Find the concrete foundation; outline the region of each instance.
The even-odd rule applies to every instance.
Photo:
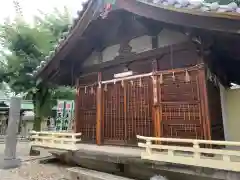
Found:
[[[78,168],[72,168],[68,169],[70,178],[72,180],[134,180],[132,179],[127,178],[119,176],[118,176],[111,174],[101,172],[87,169],[76,167]]]

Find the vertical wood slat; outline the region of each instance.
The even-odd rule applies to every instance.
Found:
[[[74,124],[75,122],[74,128],[74,132],[77,133],[80,131],[80,115],[79,111],[80,95],[79,83],[79,79],[77,79],[76,82],[76,91],[77,91],[75,99],[75,113],[74,111],[75,115],[75,119]]]
[[[157,76],[153,76],[152,79],[153,89],[152,87],[153,93],[153,115],[154,129],[154,133],[155,137],[160,137],[160,118],[159,114],[160,116],[158,101],[158,94],[157,79],[158,79]]]
[[[152,100],[153,104],[151,105],[153,105],[152,109],[153,107],[152,113],[153,111],[153,123],[154,133],[155,137],[161,137],[161,121],[160,108],[159,103],[160,99],[159,94],[160,86],[158,86],[158,76],[153,76],[152,79],[152,85],[153,95]],[[153,72],[159,71],[158,70],[158,60],[157,62],[155,58],[152,62],[152,68]],[[157,46],[157,42],[158,42],[156,37],[154,38],[152,38],[153,48],[156,48]],[[158,143],[157,141],[156,143]]]
[[[103,105],[102,107],[103,103],[103,95],[101,83],[102,76],[101,73],[98,73],[98,80],[99,84],[97,88],[97,93],[96,97],[97,107],[96,112],[97,110],[96,123],[96,143],[99,145],[103,144],[102,143],[102,132],[103,110]]]
[[[128,87],[126,83],[124,81],[124,88],[123,86],[124,90],[124,137],[126,141],[127,139],[127,129],[128,131],[127,126],[127,120],[131,120],[127,118],[127,95]]]

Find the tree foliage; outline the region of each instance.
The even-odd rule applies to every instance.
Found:
[[[49,114],[56,98],[73,99],[74,93],[71,88],[61,87],[56,89],[47,87],[41,83],[36,86],[36,80],[32,73],[41,62],[44,61],[45,57],[54,47],[63,32],[67,30],[70,23],[70,17],[67,9],[62,13],[55,9],[52,14],[45,14],[41,12],[39,16],[34,17],[34,20],[32,24],[25,21],[20,16],[11,21],[8,18],[0,27],[0,43],[4,49],[1,53],[3,58],[0,68],[0,82],[4,82],[8,83],[12,90],[16,93],[25,93],[25,97],[32,99],[34,103],[35,117],[34,130],[40,130],[41,119]]]

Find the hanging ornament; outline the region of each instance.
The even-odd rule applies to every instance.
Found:
[[[105,84],[104,89],[105,93],[107,90],[107,84]]]
[[[94,90],[92,85],[91,90],[91,94],[94,94]]]
[[[113,7],[116,2],[116,0],[105,0],[103,10],[101,14],[99,15],[104,19],[105,19],[110,11],[111,11]]]
[[[140,77],[139,83],[139,87],[142,87],[142,79]]]
[[[173,71],[172,76],[173,81],[177,80],[176,79],[175,74]]]
[[[132,79],[130,82],[133,87],[134,83]]]
[[[106,3],[108,4],[105,4],[103,11],[100,15],[102,18],[103,19],[105,19],[110,11],[111,11],[112,5],[110,3]]]
[[[87,86],[85,86],[85,94],[87,94]]]
[[[121,84],[121,86],[124,87],[124,81],[122,79]]]
[[[116,84],[116,80],[114,78],[114,86]]]
[[[190,82],[190,76],[187,70],[185,72],[185,82]]]
[[[98,87],[100,90],[101,86],[101,82],[98,83]]]
[[[163,84],[163,74],[161,72],[159,79],[159,83],[162,84]]]

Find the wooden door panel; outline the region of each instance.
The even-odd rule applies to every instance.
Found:
[[[91,142],[95,143],[96,137],[96,89],[92,87],[91,88],[83,89],[80,90],[80,94],[81,94],[80,98],[79,107],[79,111],[81,118],[80,117],[79,129],[78,131],[82,133],[82,141],[85,142]]]
[[[126,106],[127,114],[126,118],[127,128],[126,132],[127,134],[127,141],[130,143],[136,143],[136,135],[149,136],[153,136],[153,131],[152,110],[152,81],[151,77],[143,77],[145,78],[137,79],[133,80],[128,83],[126,83],[126,87],[125,87],[127,91]]]
[[[104,144],[136,144],[137,142],[136,135],[153,136],[152,110],[152,101],[151,103],[152,95],[152,88],[151,77],[147,77],[140,79],[136,79],[124,82],[119,82],[115,84],[109,84],[105,87],[104,98]]]
[[[124,134],[125,128],[124,107],[124,91],[121,85],[121,83],[118,83],[114,84],[108,84],[108,85],[104,87],[104,127],[104,143],[107,144],[113,144],[117,143],[120,144],[124,144],[125,132]]]
[[[161,122],[162,136],[165,137],[179,138],[202,139],[203,137],[203,126],[202,117],[200,93],[198,85],[198,71],[194,71],[188,72],[190,77],[190,81],[186,81],[186,72],[181,72],[173,74],[169,74],[165,75],[163,79],[164,79],[163,83],[159,86],[160,88],[159,92],[161,113]]]

